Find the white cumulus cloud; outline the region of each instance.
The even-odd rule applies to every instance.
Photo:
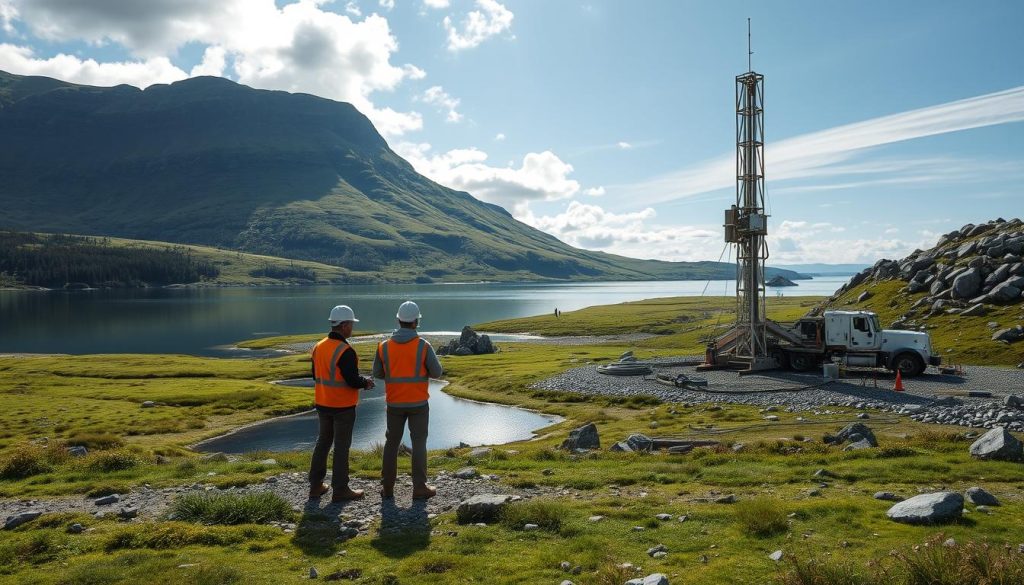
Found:
[[[457,110],[461,100],[453,97],[443,90],[442,86],[432,86],[425,91],[418,99],[425,103],[436,106],[440,109],[446,112],[446,122],[457,123],[461,121],[463,117]]]
[[[395,0],[379,0],[379,6],[385,10],[390,11],[394,9],[395,4]]]
[[[309,93],[351,103],[372,120],[384,135],[397,135],[422,128],[422,117],[416,112],[402,112],[375,106],[371,96],[376,92],[395,90],[403,81],[424,78],[425,72],[412,65],[394,65],[390,59],[399,47],[386,18],[373,14],[356,23],[347,15],[322,10],[323,0],[301,0],[278,7],[273,0],[226,0],[214,2],[203,0],[105,0],[101,2],[82,2],[78,0],[3,0],[6,18],[12,15],[38,38],[56,41],[83,41],[95,44],[115,43],[124,47],[136,60],[108,64],[64,55],[48,58],[36,56],[29,47],[8,48],[0,57],[0,67],[13,73],[51,75],[73,81],[106,84],[110,79],[143,87],[188,77],[169,60],[183,45],[195,43],[206,48],[202,63],[193,69],[194,74],[223,74],[253,87]]]
[[[584,190],[585,195],[597,197],[605,195],[605,189],[602,185],[597,187],[594,187]]]
[[[444,9],[450,7],[450,0],[424,0],[424,6],[433,9]]]
[[[476,148],[456,149],[432,156],[430,145],[404,142],[394,146],[396,152],[410,162],[417,171],[439,183],[454,189],[465,191],[479,199],[500,205],[516,214],[524,213],[530,201],[548,201],[572,197],[581,189],[579,183],[569,177],[574,168],[550,151],[525,154],[519,166],[495,167],[487,164],[488,154]]]
[[[449,15],[444,18],[443,24],[448,37],[448,50],[455,51],[473,48],[490,38],[510,29],[515,15],[504,6],[495,0],[476,0],[476,5],[479,10],[473,10],[467,14],[457,26]]]

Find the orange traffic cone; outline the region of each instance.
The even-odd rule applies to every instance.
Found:
[[[901,392],[904,391],[904,388],[902,382],[901,370],[897,370],[894,387],[893,386],[893,391]]]

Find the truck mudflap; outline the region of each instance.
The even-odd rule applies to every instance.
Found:
[[[937,366],[941,365],[942,360],[942,356],[933,355],[928,358],[928,364],[932,366]]]

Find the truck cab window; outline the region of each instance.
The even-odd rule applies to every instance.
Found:
[[[859,331],[866,332],[870,332],[870,328],[868,324],[868,319],[861,317],[855,317],[853,321],[854,328]]]

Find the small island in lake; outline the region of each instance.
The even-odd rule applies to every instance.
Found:
[[[797,284],[788,279],[780,275],[778,275],[766,282],[766,286],[771,287],[783,287],[798,286]]]

